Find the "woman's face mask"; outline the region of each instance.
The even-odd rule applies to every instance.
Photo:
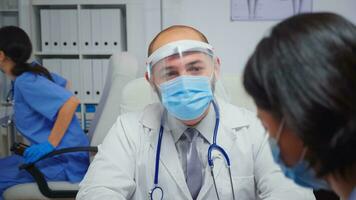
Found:
[[[308,148],[304,148],[303,152],[300,157],[298,163],[291,167],[287,166],[281,157],[281,153],[280,148],[278,144],[279,140],[284,128],[285,124],[285,120],[283,119],[280,124],[275,138],[269,137],[269,144],[271,148],[274,161],[281,167],[281,169],[285,176],[293,180],[298,185],[316,190],[324,189],[325,190],[330,190],[330,188],[326,181],[322,179],[316,177],[316,174],[313,168],[311,168],[308,162],[304,160],[307,149]]]

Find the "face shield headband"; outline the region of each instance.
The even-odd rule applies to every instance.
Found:
[[[180,40],[178,41],[172,42],[165,45],[161,47],[155,51],[148,57],[147,62],[146,61],[148,75],[149,79],[151,79],[152,69],[155,64],[161,60],[168,57],[176,54],[180,55],[181,58],[184,52],[201,52],[211,56],[214,57],[214,51],[212,46],[211,45],[204,42],[192,40]]]

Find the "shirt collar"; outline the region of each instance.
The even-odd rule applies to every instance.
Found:
[[[215,112],[211,105],[210,104],[208,113],[197,125],[193,126],[188,126],[173,116],[168,113],[167,116],[167,125],[169,130],[171,130],[175,144],[179,139],[187,128],[194,128],[199,131],[202,136],[211,144],[212,144],[213,137],[213,133],[215,126],[216,117],[215,116]]]

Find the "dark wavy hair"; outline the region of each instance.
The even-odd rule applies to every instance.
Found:
[[[260,41],[245,67],[243,84],[246,90],[253,98],[257,106],[273,115],[277,119],[285,119],[288,127],[302,140],[309,150],[307,158],[311,165],[316,167],[319,176],[333,173],[345,176],[356,165],[356,30],[356,26],[341,16],[331,13],[314,13],[294,16],[279,23],[272,29],[270,35]]]
[[[36,63],[31,65],[27,62],[31,55],[32,51],[32,45],[29,37],[24,30],[18,27],[12,26],[8,26],[0,28],[0,51],[3,51],[6,56],[12,60],[15,64],[11,71],[14,76],[19,76],[25,72],[31,72],[35,74],[41,75],[47,78],[52,81],[53,80],[48,70],[44,67]]]

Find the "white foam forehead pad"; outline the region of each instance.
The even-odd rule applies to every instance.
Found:
[[[147,62],[147,71],[150,72],[152,66],[162,59],[175,54],[179,52],[182,52],[187,51],[191,49],[199,49],[199,48],[203,49],[207,49],[213,52],[213,50],[212,46],[206,43],[198,41],[192,40],[178,40],[180,41],[175,41],[167,44],[161,47],[155,51],[148,57]]]

